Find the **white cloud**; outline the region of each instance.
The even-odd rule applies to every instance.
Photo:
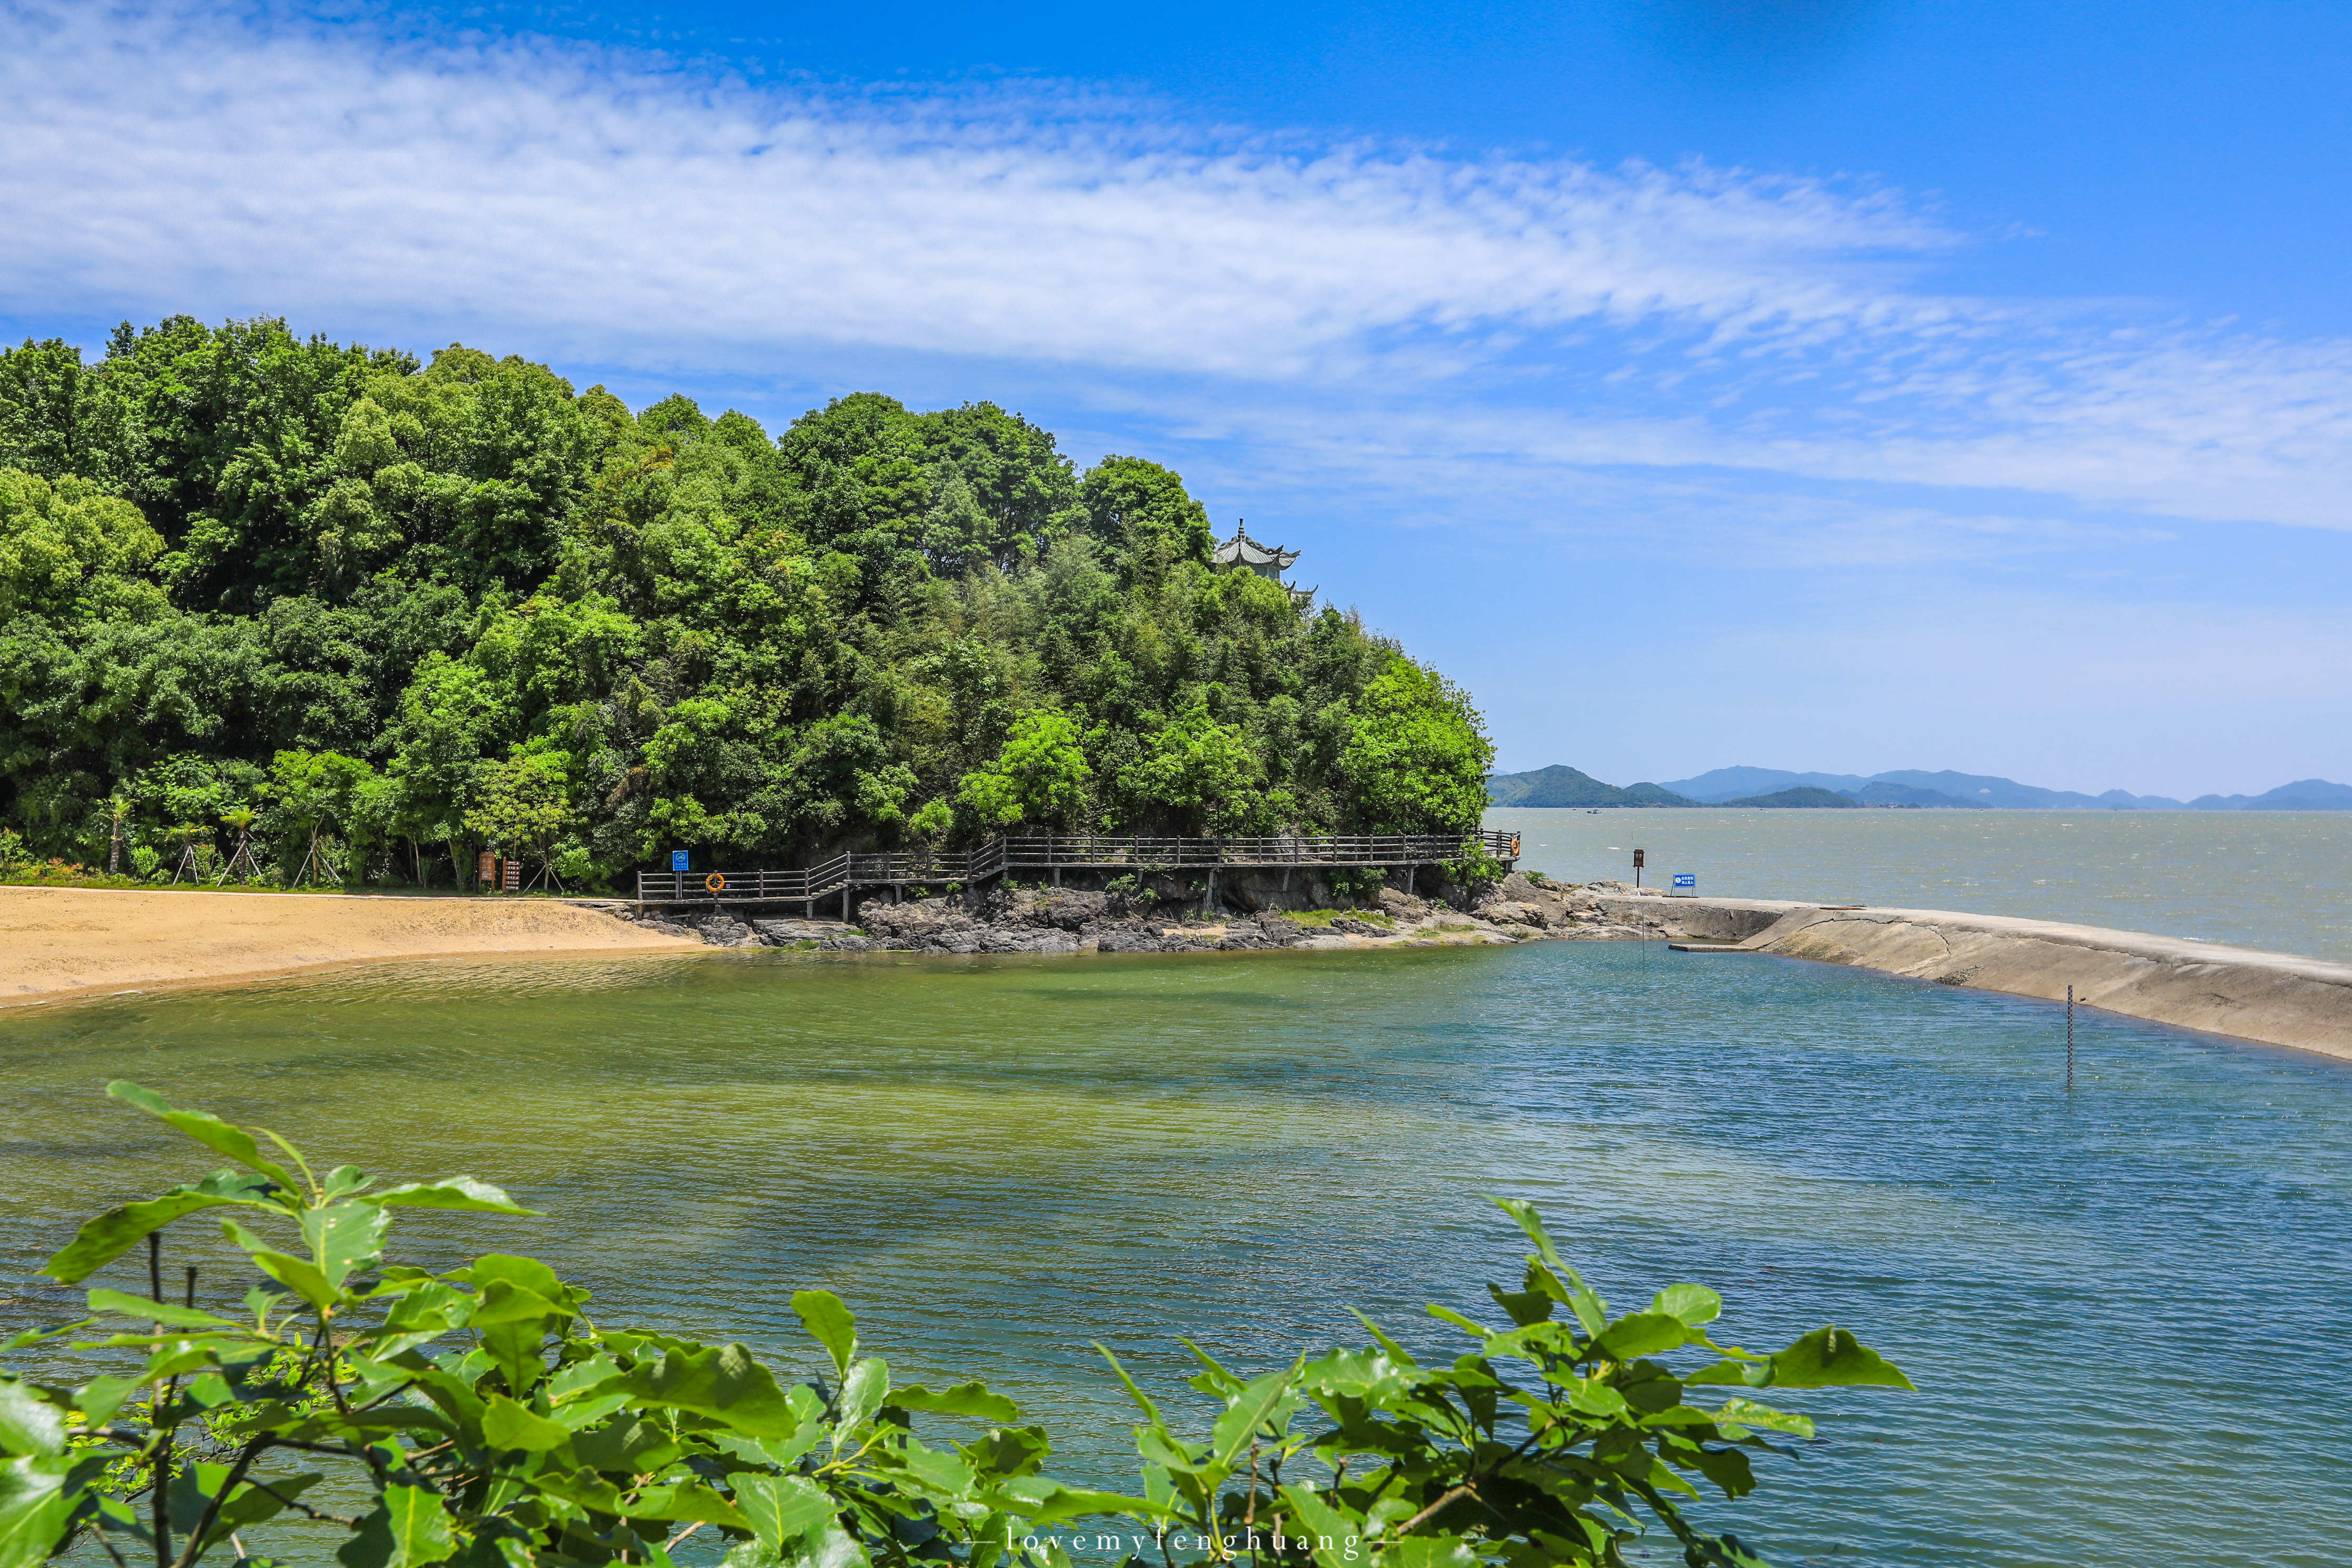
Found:
[[[751,371],[806,352],[948,356],[1014,363],[1176,419],[1254,405],[1280,409],[1294,450],[1334,462],[1502,463],[1552,475],[1598,466],[1732,468],[1824,480],[2026,489],[2161,514],[2352,526],[2352,345],[2269,342],[2083,308],[1947,299],[1916,279],[1957,237],[1888,195],[1710,168],[1625,168],[1216,134],[1156,120],[1154,108],[1046,91],[850,93],[753,85],[582,45],[394,41],[379,33],[202,8],[147,14],[31,4],[0,11],[0,307],[19,318],[277,311],[331,331],[460,334],[614,364]]]

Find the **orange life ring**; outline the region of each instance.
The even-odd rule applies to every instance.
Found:
[[[727,884],[724,876],[714,871],[706,878],[705,884],[707,889],[714,894],[724,890]]]

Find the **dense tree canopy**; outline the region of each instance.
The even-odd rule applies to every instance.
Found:
[[[297,337],[272,319],[209,327],[185,317],[116,333],[100,363],[57,341],[0,352],[0,813],[37,854],[97,858],[121,826],[144,866],[194,840],[233,846],[224,816],[252,807],[269,858],[289,877],[315,837],[332,839],[353,876],[428,878],[488,844],[598,880],[679,846],[736,862],[779,863],[833,847],[1034,827],[1205,832],[1466,829],[1475,825],[1490,748],[1465,695],[1339,610],[1299,605],[1278,584],[1209,567],[1210,521],[1174,472],[1140,458],[1112,455],[1081,474],[1046,430],[987,402],[921,413],[874,392],[837,398],[772,438],[753,420],[673,396],[635,414],[600,387],[580,393],[546,367],[452,345],[429,359]]]

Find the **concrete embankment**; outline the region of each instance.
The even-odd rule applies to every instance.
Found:
[[[2032,919],[1888,908],[1842,908],[1775,900],[1668,898],[1651,893],[1598,893],[1596,901],[1615,921],[1673,938],[1720,943],[1736,949],[1856,966],[1935,982],[2057,1001],[2074,985],[2077,1002],[2112,1013],[2352,1059],[2352,964],[2174,938]]]

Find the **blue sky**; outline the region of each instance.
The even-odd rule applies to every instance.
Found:
[[[2352,209],[2352,8],[2302,5],[1843,4],[1832,0],[1654,0],[1580,5],[1340,6],[269,5],[1,5],[0,328],[97,342],[120,318],[282,312],[300,330],[423,349],[453,340],[541,358],[641,403],[677,388],[779,424],[837,392],[874,386],[923,405],[988,396],[1054,426],[1077,458],[1136,451],[1180,468],[1219,521],[1306,551],[1298,574],[1466,683],[1483,702],[1507,768],[1565,761],[1618,784],[1737,763],[1836,771],[1958,767],[2064,787],[2189,795],[2352,773],[2352,301],[2341,283]]]

